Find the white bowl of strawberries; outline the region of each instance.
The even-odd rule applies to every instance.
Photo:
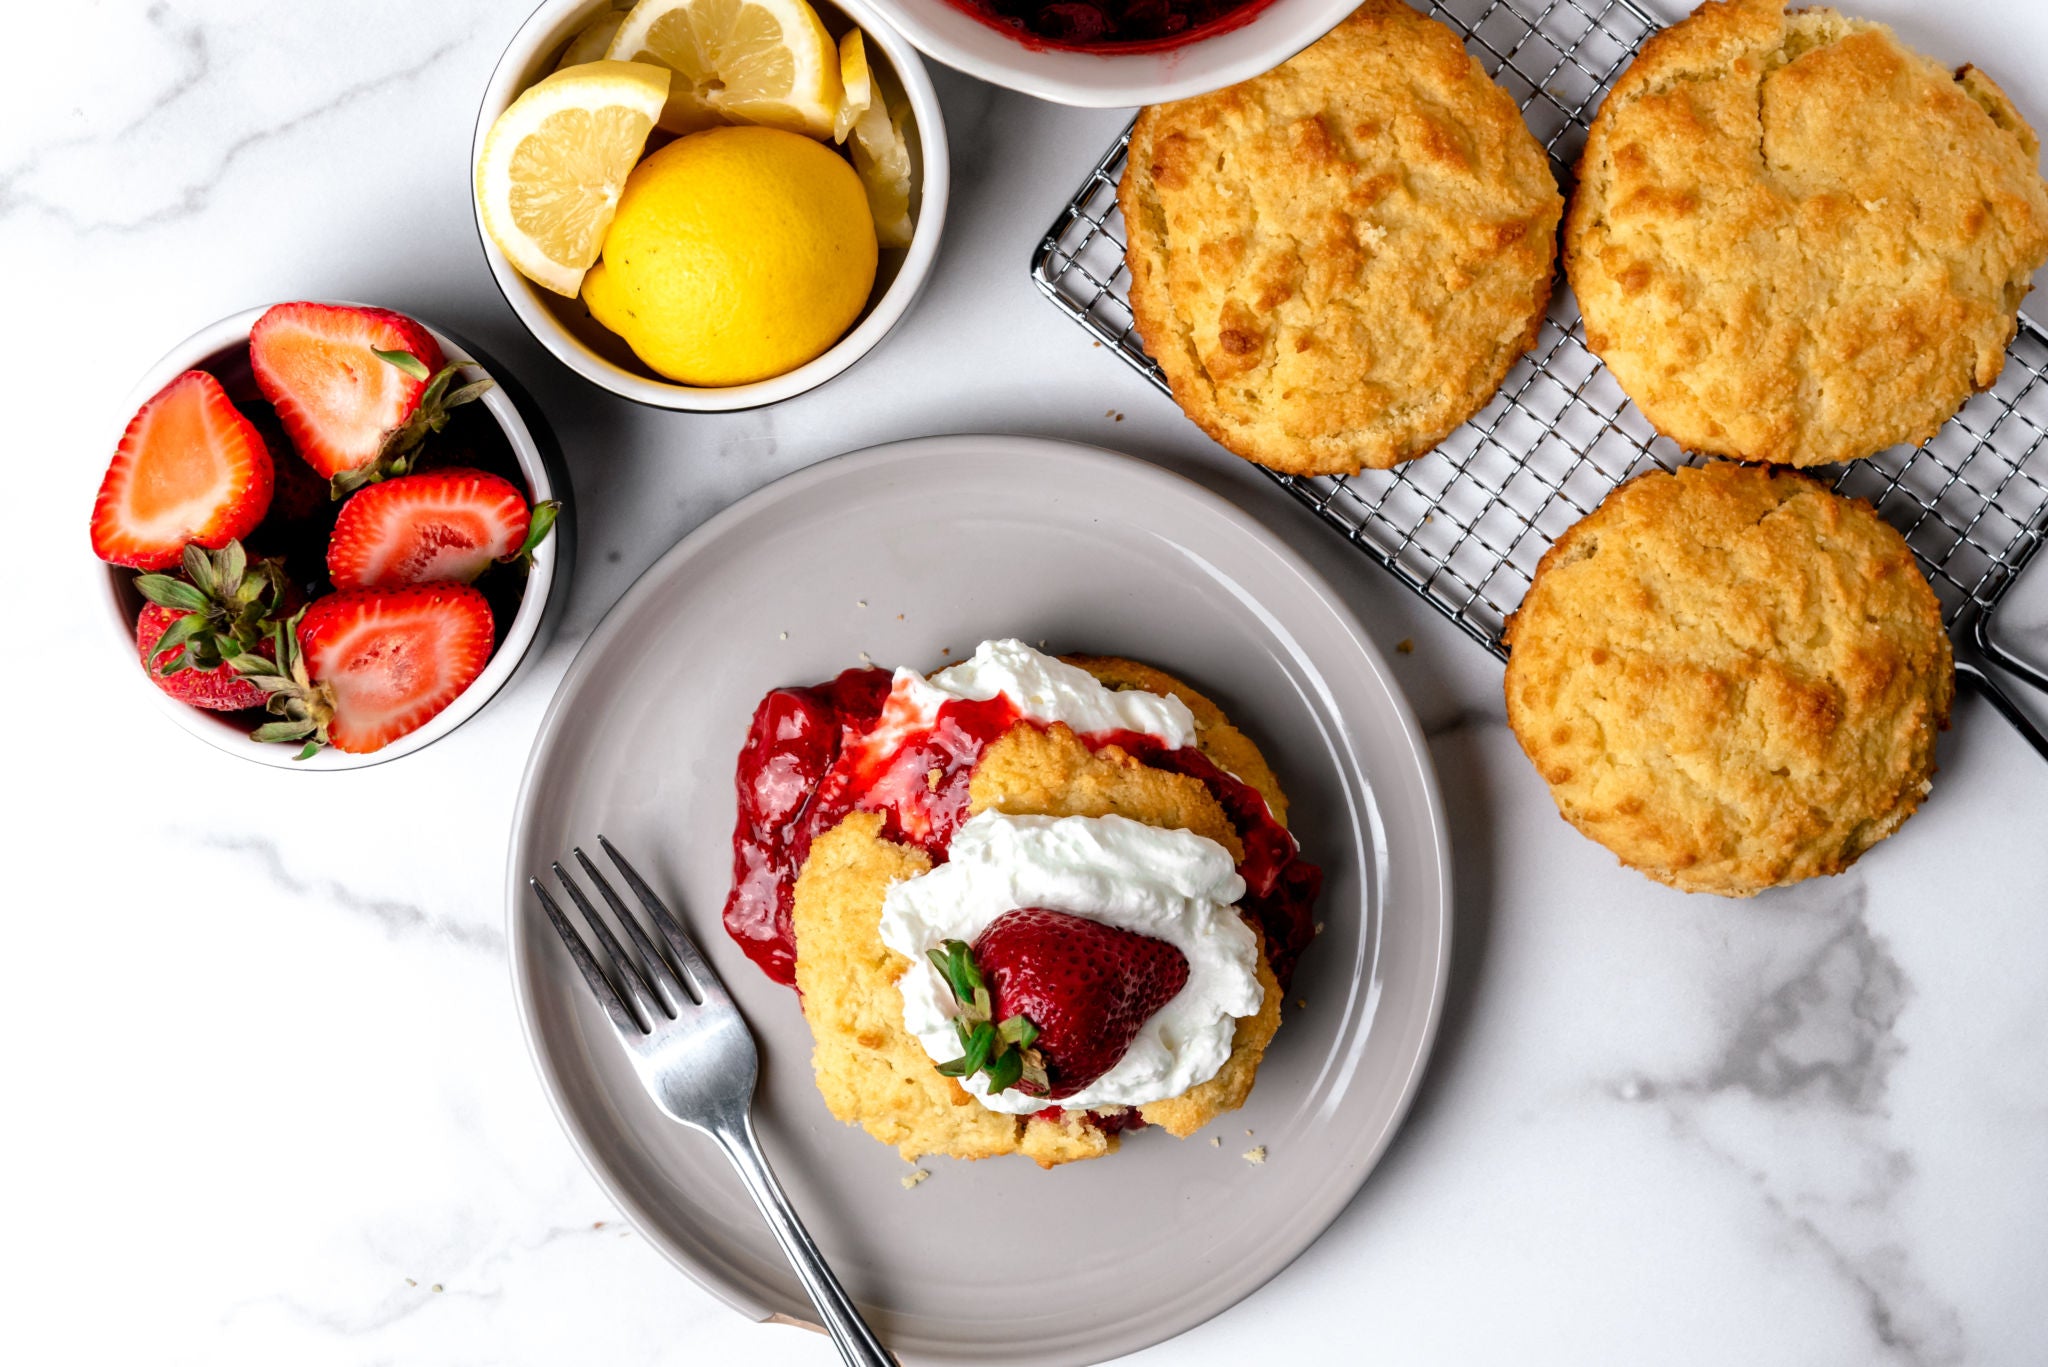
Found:
[[[243,311],[202,330],[168,353],[133,390],[90,520],[93,550],[108,566],[108,610],[138,683],[185,730],[219,747],[268,765],[325,770],[365,767],[414,752],[455,730],[505,686],[552,624],[565,593],[570,557],[566,476],[540,414],[454,339],[400,313],[347,303],[302,301]]]

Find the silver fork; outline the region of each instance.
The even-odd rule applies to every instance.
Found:
[[[611,969],[603,968],[539,878],[528,882],[589,987],[604,1008],[647,1091],[666,1115],[711,1137],[734,1165],[797,1273],[845,1361],[858,1367],[895,1367],[890,1357],[838,1282],[786,1198],[761,1149],[750,1115],[759,1067],[756,1043],[730,996],[685,930],[636,871],[601,834],[597,840],[653,921],[659,945],[579,847],[572,854],[610,908],[632,945],[623,944],[559,861],[551,871],[585,917]]]

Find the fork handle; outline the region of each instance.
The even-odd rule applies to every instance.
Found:
[[[854,1367],[895,1367],[895,1359],[889,1355],[845,1292],[785,1196],[760,1147],[750,1116],[743,1113],[737,1125],[715,1131],[715,1137],[743,1180],[803,1284],[846,1363]]]

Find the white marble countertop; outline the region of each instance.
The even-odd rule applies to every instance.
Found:
[[[111,0],[15,10],[16,76],[0,94],[0,250],[11,271],[0,371],[9,410],[16,665],[9,675],[12,942],[0,999],[9,1083],[7,1355],[13,1360],[279,1364],[825,1363],[830,1350],[806,1333],[744,1322],[699,1291],[623,1226],[554,1125],[517,1032],[503,951],[503,858],[517,779],[550,690],[595,620],[659,553],[737,495],[837,451],[932,431],[1009,430],[1103,442],[1191,473],[1285,530],[1335,579],[1394,663],[1429,731],[1453,825],[1459,886],[1452,998],[1420,1103],[1380,1168],[1325,1238],[1260,1294],[1139,1362],[2039,1364],[2048,1354],[2048,770],[1985,705],[1961,701],[1930,804],[1847,875],[1738,904],[1672,894],[1625,870],[1562,823],[1502,723],[1498,665],[1379,571],[1358,560],[1035,296],[1024,269],[1041,228],[1125,116],[1050,108],[938,70],[957,175],[948,240],[927,296],[881,349],[838,383],[767,411],[695,418],[636,409],[580,383],[526,337],[488,278],[467,208],[468,144],[477,95],[524,5]],[[568,617],[538,668],[456,736],[401,764],[312,780],[216,754],[137,706],[101,618],[83,528],[114,412],[135,374],[196,327],[249,304],[301,296],[375,299],[479,340],[534,391],[569,452],[583,540]],[[2048,15],[2035,0],[1869,4],[1928,52],[1987,65],[2047,129]],[[2021,590],[2048,621],[2048,569]]]

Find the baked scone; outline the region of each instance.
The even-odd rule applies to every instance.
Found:
[[[1187,415],[1230,451],[1277,470],[1310,476],[1383,468],[1426,453],[1492,397],[1512,363],[1531,347],[1553,287],[1556,232],[1563,204],[1547,159],[1510,96],[1488,77],[1450,30],[1397,0],[1369,0],[1322,39],[1275,70],[1225,90],[1144,110],[1135,124],[1120,189],[1135,326]]]
[[[878,929],[889,887],[929,871],[933,862],[922,850],[887,838],[880,813],[855,810],[814,842],[797,880],[793,910],[797,983],[815,1042],[813,1063],[820,1092],[832,1113],[914,1158],[935,1153],[970,1159],[1017,1153],[1046,1167],[1114,1152],[1123,1118],[1050,1108],[1050,1114],[1010,1115],[986,1109],[955,1080],[939,1074],[927,1049],[906,1027],[904,997],[898,985],[911,961],[885,944]],[[1089,748],[1067,726],[1018,723],[985,750],[970,779],[970,809],[1024,816],[1124,816],[1150,825],[1191,831],[1242,857],[1241,836],[1210,790],[1194,778],[1145,765],[1115,745]],[[1138,1107],[1143,1120],[1182,1137],[1243,1102],[1280,1018],[1281,990],[1262,945],[1257,954],[1258,1009],[1237,1020],[1227,1058],[1215,1075],[1178,1095]],[[1111,686],[1169,687],[1197,716],[1197,739],[1203,754],[1244,766],[1241,778],[1268,793],[1277,820],[1285,808],[1264,759],[1206,698],[1144,666],[1114,659],[1077,661]]]
[[[1954,689],[1952,654],[1938,602],[1901,535],[1861,501],[1840,497],[1804,475],[1718,462],[1704,468],[1645,474],[1619,487],[1550,548],[1504,636],[1511,649],[1504,686],[1509,724],[1569,822],[1637,870],[1676,888],[1737,896],[1843,869],[1916,810],[1934,773],[1936,734],[1946,726]]]
[[[1565,230],[1564,266],[1584,315],[1586,338],[1652,425],[1688,449],[1796,466],[1845,461],[1931,437],[1969,395],[1996,380],[2033,272],[2048,259],[2048,191],[2038,170],[2038,139],[1996,83],[1972,66],[1953,73],[1902,46],[1888,28],[1818,8],[1785,13],[1780,0],[1731,0],[1703,5],[1689,18],[1651,38],[1602,103],[1587,141]]]

